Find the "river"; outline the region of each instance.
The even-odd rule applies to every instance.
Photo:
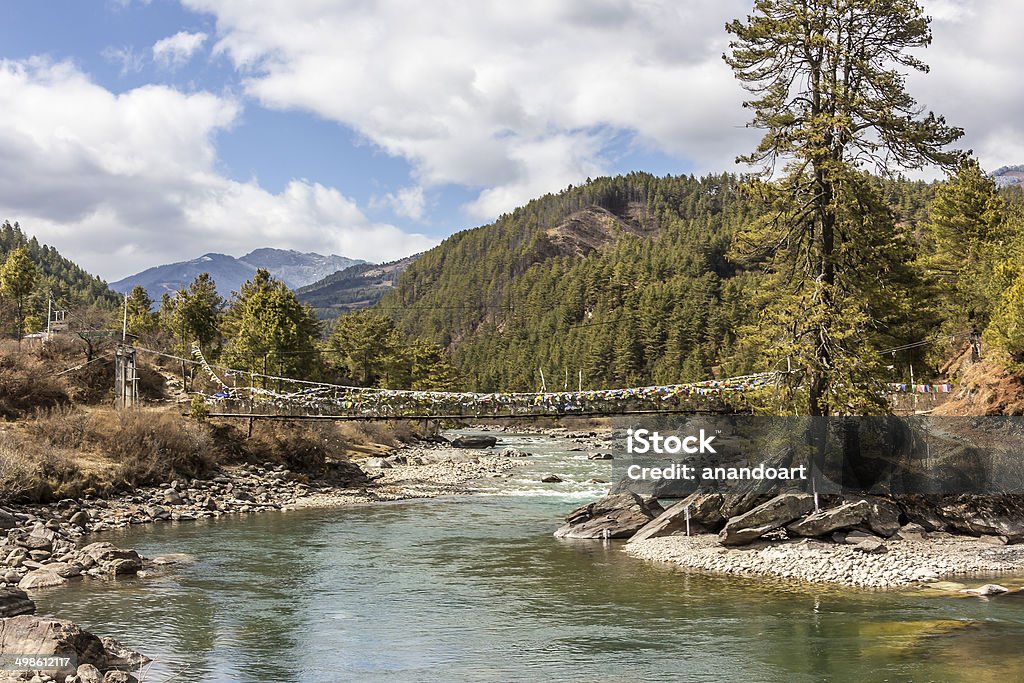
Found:
[[[693,574],[627,557],[615,542],[557,540],[550,535],[568,509],[601,495],[602,486],[589,480],[610,477],[610,463],[589,461],[565,442],[543,437],[503,436],[501,442],[536,454],[513,479],[485,483],[492,491],[483,495],[326,510],[310,510],[143,526],[96,536],[151,556],[184,552],[196,558],[157,577],[75,582],[38,594],[39,610],[76,621],[95,633],[114,636],[157,660],[145,679],[149,683],[164,681],[268,683],[358,681],[626,681],[679,679],[693,681],[1024,681],[1024,598],[980,599],[773,585],[769,582]],[[539,475],[551,471],[565,478],[562,484],[539,484]]]

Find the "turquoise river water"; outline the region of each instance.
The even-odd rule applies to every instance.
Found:
[[[156,659],[145,681],[280,683],[354,681],[968,681],[1024,681],[1024,598],[981,599],[799,587],[693,573],[629,558],[616,542],[555,540],[551,534],[568,510],[603,493],[590,479],[610,477],[610,463],[589,461],[564,442],[545,437],[503,436],[501,442],[537,454],[512,480],[490,480],[483,495],[326,510],[307,510],[206,521],[149,525],[102,536],[148,556],[187,552],[197,560],[156,577],[74,582],[39,595],[40,611],[72,619],[98,634],[112,635]],[[565,483],[538,484],[539,474],[557,472]]]

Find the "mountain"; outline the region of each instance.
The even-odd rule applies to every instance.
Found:
[[[415,262],[419,254],[402,259],[379,265],[364,263],[351,266],[296,291],[299,300],[310,305],[316,310],[319,317],[326,319],[333,318],[342,313],[375,304],[389,291],[393,288],[400,275]]]
[[[761,265],[743,266],[731,257],[734,235],[766,210],[743,191],[739,177],[727,173],[700,178],[632,173],[625,176],[597,179],[532,201],[488,225],[456,233],[419,257],[401,276],[395,289],[384,296],[377,308],[394,318],[399,328],[410,337],[424,337],[449,349],[468,389],[532,391],[541,387],[541,370],[547,387],[633,386],[694,381],[726,373],[737,375],[760,370],[747,348],[737,346],[737,331],[758,318],[765,285],[765,270]],[[912,227],[922,221],[933,186],[921,183],[878,181],[900,224]]]
[[[209,253],[192,260],[152,267],[111,284],[111,288],[119,292],[127,292],[137,285],[143,286],[154,300],[159,300],[163,293],[176,291],[183,286],[187,286],[197,275],[207,271],[217,284],[219,293],[226,298],[254,275],[258,268],[264,268],[292,288],[302,287],[335,272],[363,262],[336,255],[324,256],[319,254],[269,248],[261,248],[253,251],[240,258],[218,253]]]
[[[346,269],[354,265],[366,263],[364,261],[336,255],[325,256],[315,253],[303,253],[293,250],[285,250],[261,247],[238,259],[242,262],[260,268],[264,268],[294,289],[314,283],[332,274]]]
[[[1010,186],[1024,184],[1024,165],[1017,165],[1013,166],[1005,166],[993,171],[990,175],[996,182],[997,187],[1002,188]]]

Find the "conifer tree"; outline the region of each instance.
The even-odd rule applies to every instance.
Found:
[[[11,251],[0,270],[0,287],[6,295],[12,297],[17,303],[17,333],[19,341],[23,335],[25,324],[25,311],[24,306],[26,299],[34,290],[38,276],[38,270],[29,255],[29,248],[24,245]]]
[[[771,347],[796,360],[805,372],[789,379],[807,388],[807,411],[812,415],[864,409],[877,397],[850,394],[851,388],[871,378],[871,354],[862,339],[877,324],[865,285],[857,280],[856,264],[865,264],[893,223],[873,209],[880,204],[858,170],[868,164],[886,173],[894,167],[915,168],[930,164],[952,168],[961,156],[944,149],[963,134],[940,116],[925,114],[905,88],[904,70],[927,71],[928,67],[910,51],[931,43],[929,20],[915,0],[756,0],[752,16],[726,24],[734,38],[724,59],[753,98],[744,104],[754,112],[751,125],[767,131],[755,151],[737,161],[760,165],[767,174],[783,163],[786,176],[780,181],[757,187],[771,211],[770,216],[745,235],[748,249],[769,260],[778,284],[788,285],[767,307],[763,332],[778,339]]]

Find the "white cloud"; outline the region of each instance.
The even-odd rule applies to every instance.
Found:
[[[177,68],[188,62],[196,52],[200,49],[207,39],[207,34],[202,32],[192,33],[181,31],[173,35],[159,40],[152,46],[153,57],[156,62],[168,68]]]
[[[133,48],[129,46],[119,47],[108,46],[101,52],[101,56],[108,62],[120,65],[120,74],[123,76],[132,73],[137,73],[142,70],[144,63],[144,59],[143,55],[135,53]]]
[[[375,208],[388,207],[397,216],[409,218],[416,221],[422,220],[426,209],[426,196],[423,188],[418,186],[410,186],[393,193],[388,193],[381,197],[374,198],[370,204]]]
[[[0,216],[21,222],[24,228],[97,273],[112,280],[160,263],[191,258],[210,250],[238,254],[264,245],[382,260],[400,257],[431,246],[432,240],[368,220],[353,201],[335,189],[305,181],[293,181],[278,195],[264,190],[256,182],[240,183],[217,173],[213,135],[232,126],[239,115],[240,105],[232,99],[203,92],[186,94],[164,86],[149,85],[116,95],[91,81],[72,64],[33,59],[26,62],[0,61],[0,90],[9,97],[0,127]]]
[[[480,194],[465,207],[472,216],[486,218],[535,196],[612,168],[609,148],[600,137],[606,131],[634,136],[636,143],[692,162],[698,172],[734,169],[734,157],[753,148],[761,134],[745,128],[751,113],[740,106],[745,96],[720,57],[727,47],[726,21],[751,13],[751,0],[644,0],[544,0],[410,3],[399,0],[335,3],[318,0],[267,0],[253,13],[247,0],[182,0],[188,7],[216,15],[218,38],[215,51],[229,56],[243,75],[246,92],[268,107],[306,110],[351,127],[391,154],[411,162],[417,183],[427,188],[450,183],[477,189]],[[1017,28],[1008,18],[1024,15],[1024,0],[924,0],[925,12],[935,17],[936,41],[922,56],[934,66],[932,75],[910,79],[921,102],[971,131],[965,143],[978,149],[986,166],[999,165],[1024,145],[1024,111],[1013,71]]]
[[[726,44],[724,22],[749,10],[748,1],[658,2],[545,0],[411,3],[393,0],[370,3],[325,3],[320,0],[268,0],[257,14],[244,0],[184,0],[187,6],[216,14],[219,39],[214,50],[228,55],[244,75],[246,92],[268,107],[304,109],[351,127],[391,154],[411,162],[417,183],[427,188],[450,183],[478,189],[479,195],[465,207],[473,217],[486,218],[544,192],[554,191],[610,169],[607,131],[628,131],[640,142],[691,160],[702,170],[732,168],[733,158],[756,142],[756,135],[742,130],[748,114],[739,106],[744,95],[719,57]]]

